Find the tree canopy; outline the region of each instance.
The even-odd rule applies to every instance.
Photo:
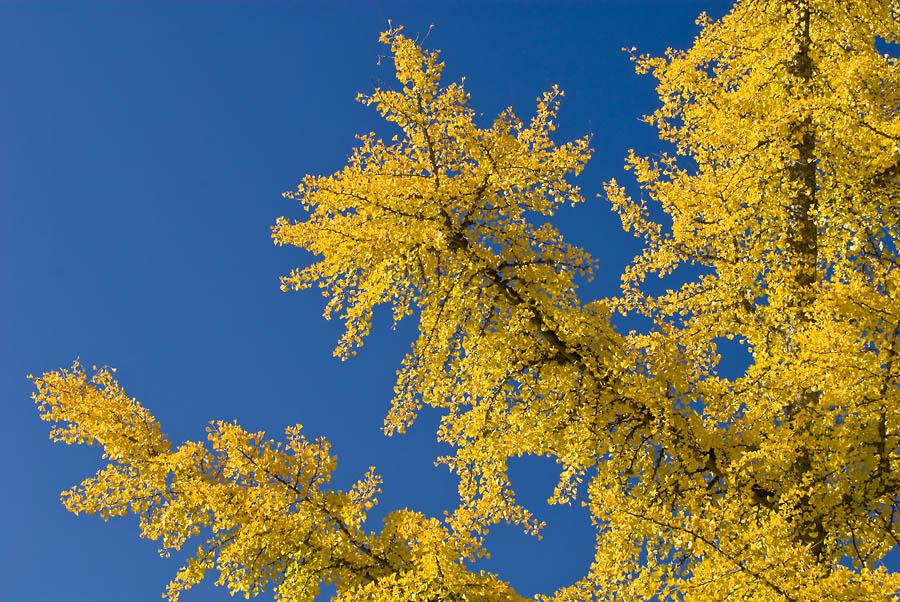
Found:
[[[900,64],[884,50],[900,40],[900,5],[893,1],[742,0],[719,22],[700,15],[701,33],[691,49],[654,57],[632,53],[637,71],[657,78],[661,107],[645,118],[675,150],[650,159],[631,153],[627,161],[651,206],[610,180],[604,194],[627,229],[643,239],[646,250],[624,269],[620,296],[586,301],[576,291],[596,261],[543,220],[561,204],[582,202],[581,190],[571,182],[591,156],[589,137],[559,144],[553,138],[562,91],[555,87],[539,97],[534,115],[524,120],[507,108],[488,126],[480,125],[462,83],[442,84],[440,56],[393,28],[381,34],[395,63],[398,86],[358,97],[399,130],[391,140],[364,133],[344,168],[329,176],[307,176],[290,196],[308,212],[305,220],[278,219],[272,233],[275,244],[303,247],[319,259],[281,279],[283,290],[319,288],[328,299],[325,314],[346,324],[334,355],[347,359],[364,343],[377,305],[390,305],[395,322],[412,315],[419,334],[400,369],[385,432],[404,432],[425,405],[443,412],[438,437],[454,450],[440,460],[459,477],[459,505],[442,520],[406,510],[391,512],[379,531],[364,522],[381,484],[373,469],[346,493],[328,488],[335,462],[325,439],[306,440],[297,425],[278,443],[231,423],[211,422],[206,441],[172,446],[148,411],[126,394],[106,367],[89,373],[79,364],[35,378],[35,400],[56,441],[102,445],[109,465],[62,496],[72,512],[139,515],[141,534],[173,551],[198,536],[205,541],[168,587],[172,601],[215,567],[219,584],[250,596],[272,586],[281,600],[313,600],[323,582],[337,585],[336,600],[520,600],[500,577],[473,569],[490,526],[509,521],[538,536],[541,518],[519,502],[506,474],[510,458],[534,454],[555,458],[562,469],[549,503],[580,502],[589,508],[597,546],[588,574],[544,600],[897,600],[900,574],[884,567],[884,555],[900,546],[900,365],[900,259],[896,245],[900,223]],[[718,372],[721,339],[738,339],[751,354],[746,371],[731,379]],[[615,327],[616,314],[645,316],[649,328],[625,333]],[[655,294],[644,282],[652,274],[668,278],[674,288]],[[672,272],[687,264],[699,275],[685,282]]]

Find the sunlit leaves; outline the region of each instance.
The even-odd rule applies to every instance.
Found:
[[[657,223],[642,200],[634,202],[615,181],[606,190],[625,227],[647,240],[646,250],[626,271],[618,310],[652,316],[656,332],[628,337],[628,347],[645,349],[649,374],[666,374],[667,396],[698,441],[693,465],[676,443],[661,443],[663,459],[652,484],[636,483],[631,498],[660,500],[659,511],[640,509],[646,520],[668,525],[691,541],[690,580],[677,588],[699,599],[884,599],[897,591],[897,574],[888,576],[880,559],[898,543],[898,366],[896,362],[900,308],[894,286],[898,276],[897,215],[898,64],[880,50],[876,40],[896,41],[899,27],[895,2],[742,1],[718,23],[701,16],[702,33],[689,51],[670,51],[665,58],[636,57],[637,69],[657,77],[662,106],[648,119],[679,152],[650,159],[630,155],[628,164],[648,197],[660,204],[672,222]],[[716,376],[716,344],[722,337],[742,342],[752,356],[744,375],[731,380]],[[663,294],[648,294],[645,282],[650,274],[668,275],[685,264],[700,267],[701,276]],[[682,467],[668,493],[660,496],[668,462]],[[621,516],[609,519],[611,532],[629,523]],[[690,368],[690,375],[679,384],[676,375]],[[660,588],[675,577],[660,576]],[[691,410],[703,421],[699,431]]]
[[[592,260],[584,250],[567,244],[547,220],[561,203],[581,202],[581,192],[571,181],[591,155],[588,138],[561,144],[552,138],[562,93],[556,86],[538,97],[533,117],[522,121],[509,107],[490,124],[479,124],[462,82],[443,84],[440,58],[393,28],[381,36],[390,46],[398,83],[358,97],[396,129],[390,141],[364,133],[345,167],[330,176],[308,176],[289,194],[307,213],[305,220],[277,219],[274,243],[303,247],[318,259],[282,279],[283,290],[319,287],[327,300],[325,314],[346,324],[334,354],[345,359],[364,343],[377,305],[391,306],[394,320],[416,315],[419,336],[401,365],[385,432],[404,432],[426,404],[443,412],[438,435],[453,451],[438,460],[459,476],[459,506],[441,522],[406,510],[390,513],[380,533],[366,531],[365,516],[375,502],[380,480],[371,471],[347,493],[327,488],[335,464],[325,440],[307,441],[294,426],[281,445],[229,423],[212,423],[206,441],[171,447],[151,415],[121,390],[107,369],[88,377],[80,366],[38,377],[35,398],[57,441],[100,444],[111,464],[63,496],[70,510],[111,516],[132,512],[140,515],[142,535],[160,541],[164,553],[196,537],[206,539],[169,587],[171,599],[217,567],[221,584],[250,596],[271,585],[284,600],[312,600],[322,583],[336,583],[338,600],[518,600],[506,583],[467,568],[482,553],[481,538],[495,522],[509,522],[538,535],[541,514],[519,504],[507,474],[509,460],[526,454],[552,457],[560,464],[560,479],[548,501],[586,505],[598,537],[587,576],[542,601],[615,600],[896,601],[900,574],[886,570],[882,559],[900,543],[900,258],[898,254],[900,149],[900,65],[881,48],[900,39],[897,2],[816,0],[743,0],[720,22],[700,16],[701,33],[690,50],[634,58],[638,72],[655,76],[662,105],[646,119],[675,150],[648,159],[629,152],[627,163],[643,192],[637,201],[613,180],[605,193],[627,230],[646,240],[645,251],[625,268],[621,296],[585,303],[576,293],[579,278],[591,276]],[[719,374],[723,340],[736,341],[750,353],[744,372],[731,379]],[[651,325],[643,332],[618,333],[611,324],[612,313],[646,315]],[[651,274],[672,279],[672,288],[654,294],[646,281]],[[672,278],[685,265],[693,266],[693,279]]]
[[[324,438],[311,442],[304,438],[299,425],[287,429],[285,443],[268,441],[263,433],[249,433],[233,423],[211,422],[206,443],[188,442],[173,450],[159,433],[158,423],[134,400],[127,397],[105,368],[89,377],[77,362],[70,370],[49,373],[33,380],[38,388],[34,396],[42,418],[55,424],[51,437],[60,441],[101,445],[110,463],[91,479],[63,494],[63,501],[72,512],[97,513],[106,518],[131,512],[139,516],[141,536],[158,541],[163,556],[181,548],[192,538],[205,539],[170,583],[166,595],[173,601],[215,568],[220,573],[215,583],[251,597],[272,586],[280,600],[313,601],[322,583],[336,583],[338,599],[442,599],[468,593],[470,599],[515,600],[515,594],[491,575],[470,573],[464,565],[482,553],[478,539],[464,534],[452,534],[437,521],[406,510],[390,514],[380,534],[363,530],[367,512],[377,502],[380,480],[371,470],[346,493],[327,488],[336,463]]]
[[[373,309],[379,303],[392,304],[395,320],[417,311],[421,334],[400,370],[393,407],[385,424],[388,432],[406,429],[423,403],[447,409],[439,437],[458,446],[458,454],[444,461],[461,475],[460,494],[465,506],[453,518],[458,529],[507,519],[537,529],[531,514],[517,504],[505,476],[508,456],[583,444],[585,434],[547,435],[546,420],[565,421],[565,405],[574,405],[573,377],[587,387],[607,372],[594,352],[582,354],[582,366],[569,366],[575,348],[603,345],[608,326],[605,313],[581,308],[573,292],[577,275],[590,275],[591,261],[584,251],[565,244],[553,226],[528,221],[541,214],[551,215],[560,203],[581,201],[579,190],[565,179],[568,174],[578,173],[589,156],[588,139],[557,145],[551,138],[562,92],[555,87],[538,98],[535,114],[525,123],[508,108],[487,129],[478,125],[461,82],[441,88],[439,59],[393,29],[382,36],[392,49],[401,90],[378,89],[359,98],[402,129],[390,143],[365,135],[344,169],[329,177],[307,177],[291,196],[311,212],[302,223],[280,219],[273,231],[276,243],[302,246],[322,256],[318,262],[283,279],[283,288],[321,287],[329,298],[325,317],[338,313],[347,327],[335,353],[345,358],[368,332]],[[584,463],[572,453],[575,466]]]

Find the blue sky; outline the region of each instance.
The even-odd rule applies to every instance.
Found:
[[[614,294],[620,271],[639,248],[596,194],[607,178],[623,178],[622,161],[629,147],[649,154],[660,147],[653,130],[637,120],[655,107],[652,78],[635,76],[623,45],[654,53],[692,43],[695,16],[704,8],[717,17],[731,4],[723,1],[635,0],[596,2],[213,2],[2,2],[0,6],[0,273],[5,292],[0,296],[0,382],[6,493],[0,500],[5,529],[0,551],[0,599],[9,601],[156,600],[179,565],[158,557],[154,543],[138,539],[134,518],[109,521],[72,516],[59,504],[59,493],[101,467],[96,449],[52,445],[29,398],[27,375],[70,365],[74,359],[117,367],[121,383],[155,415],[174,441],[203,438],[207,420],[225,419],[278,436],[288,424],[303,423],[308,436],[327,435],[339,457],[338,486],[349,484],[373,464],[385,480],[381,509],[408,507],[435,515],[454,505],[455,480],[432,462],[443,450],[433,441],[437,417],[426,413],[408,435],[387,439],[380,432],[398,363],[413,337],[412,322],[393,330],[383,318],[358,357],[344,364],[330,356],[341,326],[323,321],[321,296],[279,291],[277,277],[310,260],[301,250],[273,247],[268,230],[278,216],[302,217],[300,208],[280,196],[308,173],[328,174],[342,167],[359,132],[386,131],[376,113],[353,100],[394,75],[377,38],[390,19],[412,36],[435,26],[426,44],[443,51],[445,82],[466,77],[466,86],[486,123],[507,105],[528,116],[539,94],[557,82],[566,93],[557,134],[560,142],[591,132],[596,155],[578,180],[589,202],[563,212],[556,223],[571,241],[584,245],[599,259],[601,269],[587,296]],[[592,550],[593,532],[581,509],[547,507],[555,466],[536,460],[513,463],[512,480],[547,526],[542,543],[511,529],[494,529],[487,546],[493,555],[482,567],[498,572],[524,594],[547,593],[585,574]],[[183,597],[188,602],[230,599],[226,590],[203,585]]]

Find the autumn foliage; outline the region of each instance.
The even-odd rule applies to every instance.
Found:
[[[282,278],[283,290],[319,287],[328,298],[325,315],[342,319],[346,327],[334,354],[348,358],[368,335],[375,306],[388,304],[396,321],[414,315],[420,335],[402,364],[385,430],[402,433],[426,404],[443,411],[438,436],[455,450],[441,459],[459,478],[459,507],[442,521],[408,511],[392,512],[377,532],[364,523],[381,483],[371,470],[347,493],[328,488],[335,461],[325,440],[306,441],[296,425],[279,444],[229,423],[211,423],[206,441],[171,446],[150,414],[120,388],[107,368],[88,375],[81,365],[36,377],[35,400],[56,441],[100,444],[110,465],[62,496],[72,512],[139,515],[141,533],[173,551],[194,537],[205,541],[167,589],[172,600],[215,567],[219,584],[250,596],[271,587],[282,600],[311,601],[323,582],[337,585],[336,600],[520,600],[506,582],[471,567],[483,551],[482,533],[497,522],[514,523],[537,535],[542,522],[518,501],[507,477],[508,459],[531,454],[557,458],[562,470],[550,503],[585,499],[598,538],[588,575],[542,600],[752,600],[756,601],[897,600],[900,579],[881,560],[900,545],[900,254],[900,64],[883,49],[900,41],[900,5],[891,0],[743,0],[719,22],[700,16],[701,33],[690,51],[669,51],[663,58],[633,55],[637,70],[656,77],[662,106],[646,119],[676,151],[650,159],[631,154],[627,162],[643,191],[669,217],[663,224],[613,180],[604,192],[626,229],[645,240],[645,250],[624,272],[621,296],[586,302],[576,294],[577,279],[591,274],[593,259],[541,220],[563,203],[581,202],[581,191],[569,181],[591,156],[588,138],[558,145],[552,137],[562,92],[554,88],[539,98],[535,115],[523,121],[508,108],[487,127],[479,126],[462,83],[442,85],[439,57],[393,29],[381,35],[392,51],[399,86],[358,97],[399,130],[391,141],[364,134],[345,167],[329,177],[307,176],[290,196],[309,212],[302,222],[279,218],[272,232],[276,244],[304,247],[319,260]],[[750,351],[750,365],[735,379],[719,375],[717,341],[736,338]],[[648,275],[668,276],[685,264],[701,276],[656,295],[643,286]],[[647,317],[650,329],[625,333],[613,327],[614,313]]]

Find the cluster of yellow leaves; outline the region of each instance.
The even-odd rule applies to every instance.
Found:
[[[635,57],[638,72],[653,72],[663,106],[647,118],[678,151],[654,160],[630,155],[628,164],[651,199],[659,202],[672,221],[670,226],[653,221],[645,204],[633,201],[615,181],[607,184],[607,194],[626,226],[647,241],[646,251],[624,273],[622,297],[610,302],[617,310],[649,315],[656,325],[651,335],[630,334],[622,344],[646,357],[646,372],[663,378],[665,398],[647,403],[674,406],[675,434],[695,438],[695,457],[682,456],[677,442],[660,442],[660,469],[632,489],[634,509],[598,490],[613,532],[634,528],[631,540],[672,530],[665,543],[643,547],[661,550],[666,570],[688,549],[687,576],[634,567],[662,589],[672,587],[695,599],[813,600],[830,599],[897,599],[900,575],[887,572],[880,559],[897,546],[900,515],[900,394],[896,356],[900,348],[900,259],[895,244],[900,234],[900,64],[876,45],[900,42],[899,3],[814,0],[746,1],[717,23],[701,15],[702,33],[689,51],[670,51],[665,58]],[[718,340],[738,339],[751,354],[750,364],[742,376],[729,380],[715,375]],[[646,294],[643,284],[649,274],[668,275],[684,264],[699,267],[700,277],[661,295]],[[670,491],[661,500],[659,489],[668,479]],[[641,516],[630,523],[621,513]]]
[[[443,524],[406,511],[392,514],[380,535],[362,531],[379,482],[370,473],[347,495],[324,488],[334,464],[323,441],[308,443],[292,428],[284,449],[234,425],[214,424],[209,449],[193,442],[171,451],[152,419],[101,370],[88,382],[79,368],[38,378],[38,400],[46,419],[68,423],[53,435],[69,442],[99,441],[113,463],[65,497],[71,509],[117,514],[129,508],[142,516],[142,533],[174,548],[205,528],[213,534],[169,589],[173,598],[215,564],[229,588],[251,594],[272,581],[284,599],[307,600],[322,581],[338,583],[337,599],[516,599],[513,591],[492,576],[469,573],[464,565],[479,554],[481,533],[503,520],[537,534],[542,523],[517,501],[506,474],[509,458],[533,454],[557,458],[562,472],[551,503],[579,501],[588,507],[597,533],[596,553],[587,576],[544,602],[603,600],[897,600],[900,577],[881,562],[900,538],[900,255],[896,246],[900,227],[900,65],[876,44],[900,42],[897,1],[742,0],[719,22],[700,16],[701,34],[691,50],[635,59],[638,70],[656,76],[663,107],[647,118],[677,150],[654,161],[631,154],[629,164],[640,184],[671,218],[671,226],[652,221],[649,210],[613,181],[605,189],[625,228],[645,238],[647,251],[625,270],[622,297],[584,303],[576,294],[576,277],[590,276],[592,261],[584,250],[566,244],[553,226],[533,222],[565,202],[580,202],[580,191],[566,180],[590,158],[588,139],[558,145],[551,138],[562,92],[555,88],[539,98],[535,115],[524,123],[508,108],[488,127],[478,127],[462,83],[441,86],[439,57],[392,29],[381,37],[391,47],[400,88],[359,97],[400,130],[391,141],[364,134],[344,169],[328,177],[309,176],[290,194],[309,212],[306,221],[278,220],[272,232],[276,244],[301,246],[320,258],[281,280],[285,290],[319,287],[328,299],[325,314],[347,325],[334,354],[346,359],[364,342],[376,304],[390,304],[395,321],[416,313],[420,332],[400,370],[385,432],[404,432],[425,404],[444,412],[438,435],[455,453],[440,459],[458,474],[460,504]],[[717,373],[721,339],[738,339],[751,353],[744,375],[730,380]],[[685,263],[699,267],[701,276],[659,296],[642,286],[648,274],[668,275]],[[653,320],[650,332],[619,334],[609,322],[614,312],[643,314]]]
[[[277,443],[227,422],[212,422],[205,442],[188,442],[172,450],[154,418],[119,386],[108,369],[100,369],[89,377],[77,362],[71,369],[48,373],[33,379],[38,391],[34,394],[42,419],[55,423],[50,436],[57,441],[100,445],[109,464],[95,475],[62,495],[63,502],[72,513],[96,513],[105,518],[131,513],[140,517],[140,535],[160,542],[160,553],[167,556],[196,536],[207,538],[170,584],[165,595],[174,602],[212,568],[220,571],[216,583],[250,598],[272,585],[279,600],[312,602],[323,583],[337,586],[336,600],[344,602],[371,600],[518,600],[514,593],[492,575],[469,572],[464,565],[483,553],[478,538],[449,532],[437,521],[408,510],[391,512],[379,534],[363,530],[366,514],[377,502],[380,480],[371,470],[346,493],[327,488],[336,463],[324,438],[311,442],[302,437],[300,424],[286,429],[286,442]]]
[[[310,210],[309,220],[295,223],[280,218],[273,232],[276,243],[302,246],[324,257],[319,262],[282,280],[283,289],[301,289],[317,283],[330,298],[325,317],[339,311],[347,329],[335,353],[345,358],[369,330],[374,305],[390,302],[396,320],[418,309],[421,334],[403,363],[386,431],[404,431],[423,403],[447,409],[439,437],[458,446],[458,455],[442,459],[461,475],[460,494],[464,504],[453,520],[454,528],[484,527],[499,520],[512,520],[536,531],[538,524],[516,501],[506,478],[506,458],[524,453],[549,453],[557,443],[548,440],[548,425],[566,421],[567,408],[579,404],[571,385],[574,376],[588,383],[606,377],[603,358],[590,355],[590,365],[574,370],[567,364],[571,346],[597,347],[606,337],[605,309],[580,307],[573,293],[575,275],[591,272],[586,252],[566,245],[550,224],[532,225],[526,218],[536,214],[551,215],[559,203],[582,201],[578,189],[566,181],[566,174],[579,172],[590,155],[587,138],[559,146],[549,138],[562,93],[555,88],[539,98],[536,113],[526,125],[508,108],[486,129],[477,127],[462,84],[439,87],[439,58],[393,30],[381,36],[392,47],[401,91],[377,89],[361,99],[403,130],[389,145],[371,135],[364,136],[344,169],[330,177],[307,176],[297,190],[289,194]],[[572,452],[582,446],[583,435],[559,433]]]

